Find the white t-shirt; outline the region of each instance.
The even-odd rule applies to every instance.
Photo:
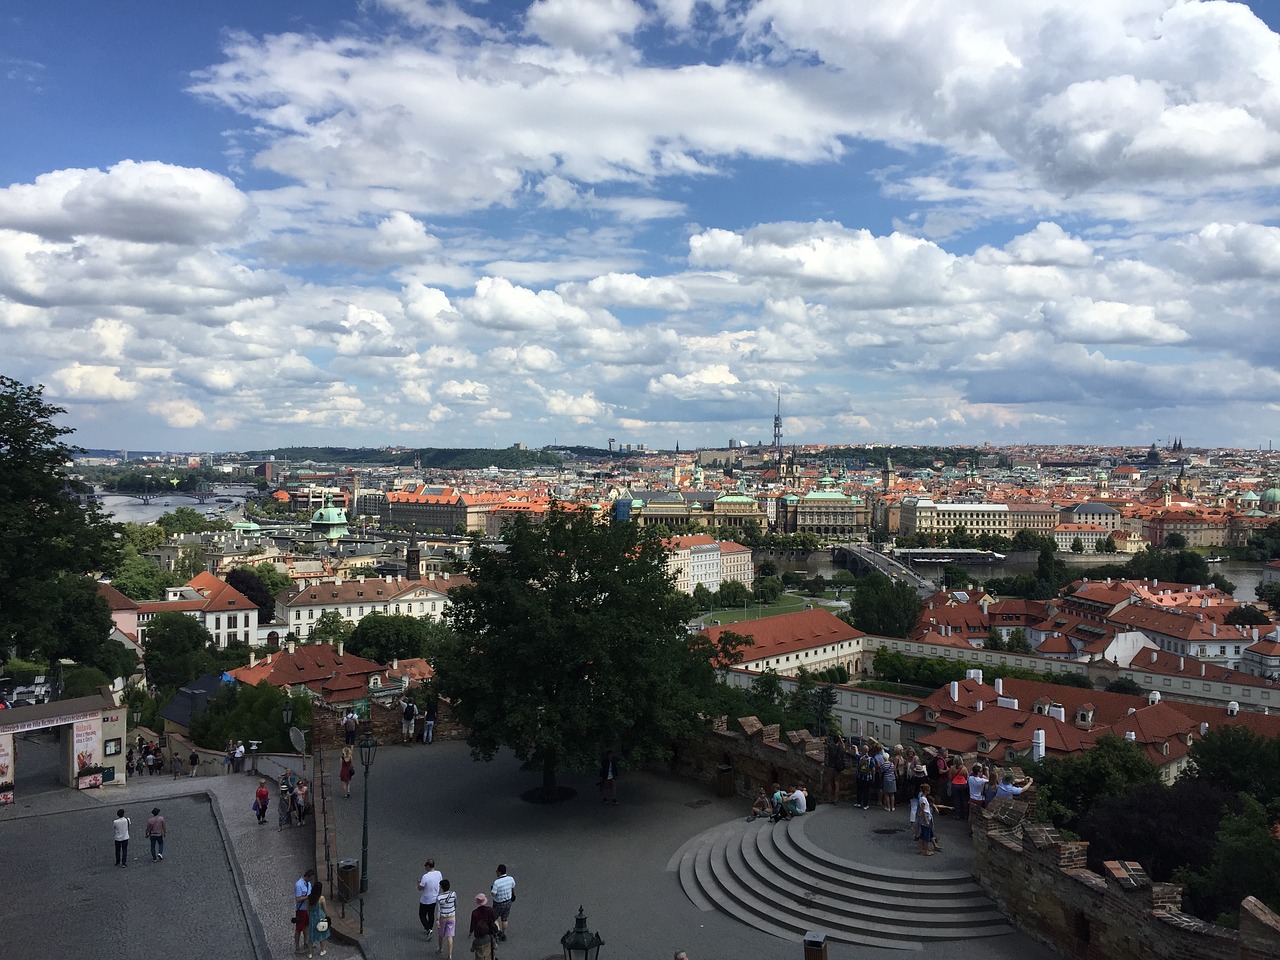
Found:
[[[442,877],[442,873],[438,870],[431,870],[423,874],[419,882],[421,893],[420,904],[433,904],[438,902]]]
[[[986,777],[980,776],[969,776],[968,781],[969,794],[971,801],[978,802],[984,798],[985,791],[988,781]]]
[[[515,878],[505,874],[496,878],[491,887],[493,898],[495,903],[508,901],[512,897],[515,884]]]
[[[802,814],[807,812],[807,799],[804,793],[797,789],[790,797],[794,805],[795,811]]]
[[[130,820],[126,817],[121,817],[113,820],[114,834],[115,841],[124,841],[129,839],[129,832]]]

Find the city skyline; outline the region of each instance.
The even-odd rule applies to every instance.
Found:
[[[10,12],[0,35],[0,113],[11,147],[0,164],[0,309],[9,376],[44,385],[83,447],[217,450],[316,445],[454,447],[627,443],[663,448],[769,442],[779,395],[786,443],[1011,444],[1093,443],[1138,446],[1176,434],[1189,446],[1268,447],[1268,415],[1280,411],[1280,355],[1272,332],[1280,264],[1280,16],[1268,5],[1134,0],[1104,4],[834,4],[817,0],[541,0],[531,3],[374,0],[274,8],[241,1],[168,12],[137,2],[79,8],[74,31],[56,7]]]

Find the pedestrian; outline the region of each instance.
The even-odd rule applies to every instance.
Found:
[[[435,699],[433,698],[427,701],[424,714],[424,725],[422,737],[423,742],[427,744],[433,743],[434,735],[434,729],[437,719],[437,708]]]
[[[416,718],[418,711],[416,704],[402,696],[399,702],[402,713],[402,742],[407,745],[412,742]]]
[[[267,814],[270,808],[270,793],[268,788],[266,778],[261,778],[255,792],[255,800],[253,805],[253,809],[259,825],[265,824]]]
[[[115,853],[115,866],[120,867],[127,867],[130,820],[126,817],[123,809],[118,809],[116,818],[113,822]]]
[[[343,785],[345,799],[350,797],[350,783],[354,776],[354,771],[352,749],[348,746],[344,746],[341,754],[340,779]]]
[[[484,893],[478,893],[475,897],[476,906],[471,915],[469,934],[473,937],[472,952],[476,954],[477,960],[492,960],[493,951],[495,916],[492,908],[488,906],[487,897]]]
[[[230,773],[234,762],[235,748],[234,741],[228,740],[224,753],[223,763],[224,769],[224,774]]]
[[[343,720],[342,726],[344,738],[344,742],[347,747],[351,747],[355,745],[358,726],[358,715],[352,710],[347,713]]]
[[[188,762],[190,769],[189,777],[193,778],[197,777],[200,759],[199,755],[194,748],[193,748],[188,758]]]
[[[161,815],[160,808],[156,807],[152,811],[152,816],[146,823],[144,834],[150,841],[151,854],[153,862],[164,861],[164,846],[167,827],[164,817]]]
[[[925,783],[921,788],[918,802],[916,819],[919,830],[919,846],[918,855],[932,856],[934,852],[933,847],[935,842],[934,829],[934,813],[930,798],[931,786]]]
[[[242,772],[244,763],[245,749],[243,741],[238,741],[234,753],[234,763],[233,768],[236,773]]]
[[[144,757],[148,776],[153,776],[156,771],[156,758],[152,748],[148,746],[147,751]]]
[[[294,945],[295,953],[299,954],[303,951],[304,942],[309,930],[309,916],[308,903],[316,873],[314,869],[308,868],[295,884],[294,892],[295,902],[294,931]]]
[[[618,765],[612,750],[606,750],[601,762],[599,776],[598,786],[601,792],[602,801],[617,804],[618,800]]]
[[[507,874],[506,864],[499,864],[496,869],[496,878],[491,887],[491,893],[493,897],[493,909],[496,921],[495,932],[498,942],[506,941],[511,907],[515,898],[515,879]]]
[[[869,746],[865,741],[861,746],[855,764],[856,788],[856,805],[864,810],[869,809],[870,795],[872,786],[875,780],[875,763],[870,753]]]
[[[330,922],[326,910],[326,903],[322,893],[322,882],[317,880],[312,883],[307,900],[308,914],[308,958],[313,957],[315,945],[320,944],[319,956],[325,956],[327,941],[330,936]]]
[[[282,783],[280,786],[277,804],[278,814],[278,832],[283,830],[285,826],[291,824],[292,808],[292,796],[288,788],[287,784]]]
[[[305,826],[306,817],[309,810],[309,783],[305,778],[299,780],[294,792],[294,805],[297,812],[298,820],[298,826]]]
[[[881,791],[881,805],[883,809],[891,812],[895,810],[898,773],[896,758],[887,758],[880,763]]]
[[[456,892],[452,890],[450,881],[446,878],[441,880],[439,896],[437,900],[437,908],[436,923],[438,940],[437,953],[444,953],[448,960],[452,960],[454,940],[456,933]],[[447,951],[443,949],[447,946]]]
[[[174,781],[182,774],[182,761],[178,753],[175,751],[171,754],[170,761],[170,767]]]
[[[442,874],[436,868],[434,859],[427,859],[424,864],[424,871],[417,885],[420,892],[419,909],[419,920],[427,934],[431,935],[435,923],[436,909],[441,888]]]
[[[843,738],[837,735],[828,735],[825,748],[824,782],[829,803],[837,803],[839,796],[839,778],[846,765],[846,752]]]

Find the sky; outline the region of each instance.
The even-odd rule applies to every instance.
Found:
[[[1135,0],[985,0],[981,3],[859,0],[394,0],[172,4],[70,0],[7,6],[0,29],[0,373],[43,387],[82,447],[213,451],[300,445],[486,447],[627,443],[667,449],[769,441],[780,402],[785,443],[1009,444],[1072,443],[1256,447],[1273,441],[1280,421],[1280,4]]]

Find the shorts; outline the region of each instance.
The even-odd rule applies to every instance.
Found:
[[[512,904],[512,900],[500,901],[495,900],[492,905],[493,910],[496,918],[505,922],[509,917]]]
[[[309,927],[309,913],[308,909],[296,909],[294,923],[295,927],[295,931],[302,932],[307,931]]]
[[[402,734],[406,735],[406,736],[412,733],[414,725],[414,721],[410,720],[402,720]]]
[[[934,830],[933,825],[921,824],[919,830],[919,840],[923,843],[930,843],[934,838]]]
[[[448,917],[440,917],[438,920],[438,936],[442,938],[454,937],[456,933],[456,914]]]

